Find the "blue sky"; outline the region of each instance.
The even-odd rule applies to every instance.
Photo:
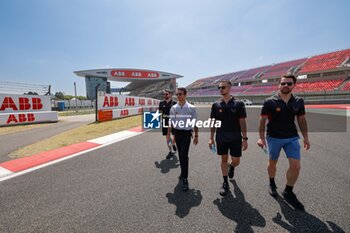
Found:
[[[178,80],[179,86],[186,86],[197,79],[250,68],[333,51],[350,48],[350,36],[348,11],[350,7],[350,0],[321,0],[317,1],[281,0],[257,0],[253,1],[243,0],[179,0],[175,1],[161,0],[33,0],[0,0],[0,81],[9,81],[42,84],[51,84],[53,92],[62,91],[69,95],[74,93],[73,82],[77,82],[78,95],[85,95],[85,83],[83,79],[74,75],[73,71],[77,70],[112,67],[121,68],[142,68],[182,74],[184,78]],[[112,83],[112,87],[124,85]]]

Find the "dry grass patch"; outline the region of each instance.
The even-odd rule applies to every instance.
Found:
[[[91,123],[87,125],[64,132],[31,145],[21,148],[11,153],[9,156],[13,158],[17,158],[24,157],[36,154],[42,152],[55,149],[73,144],[82,142],[124,130],[141,125],[141,115],[137,115],[139,116],[134,116],[101,123]]]

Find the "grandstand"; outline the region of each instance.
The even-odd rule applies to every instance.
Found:
[[[163,72],[159,71],[148,70],[132,69],[126,69],[114,68],[112,69],[100,69],[76,71],[74,73],[77,75],[85,78],[87,98],[91,100],[96,100],[96,93],[95,89],[98,84],[98,90],[111,94],[113,90],[118,90],[133,96],[149,97],[158,99],[162,98],[162,89],[169,89],[174,91],[176,87],[176,79],[182,77],[182,76],[170,73]],[[124,87],[118,89],[110,87],[110,81],[119,82],[125,82],[129,83]]]
[[[305,98],[306,102],[350,103],[350,49],[328,53],[284,62],[225,74],[206,78],[199,79],[187,86],[189,100],[195,102],[210,102],[215,100],[219,97],[219,93],[217,89],[217,83],[221,80],[230,80],[233,85],[231,91],[232,95],[251,100],[257,104],[261,104],[266,97],[276,93],[279,79],[282,74],[295,74],[298,80],[294,92]]]

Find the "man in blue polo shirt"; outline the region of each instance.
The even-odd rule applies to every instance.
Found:
[[[242,150],[246,150],[248,146],[247,139],[248,141],[245,117],[246,119],[246,113],[245,106],[243,102],[235,99],[230,93],[231,87],[232,85],[230,81],[226,80],[220,82],[218,88],[222,97],[221,99],[212,105],[211,114],[210,118],[221,121],[221,128],[211,128],[211,135],[209,141],[209,148],[212,149],[214,142],[214,136],[216,131],[217,154],[221,156],[221,168],[224,181],[219,193],[223,196],[227,194],[229,190],[228,177],[232,179],[234,176],[235,167],[239,165],[242,154]],[[229,152],[231,156],[231,162],[228,170],[228,156]]]
[[[260,138],[257,143],[259,147],[266,148],[266,140],[267,142],[269,155],[268,172],[270,180],[270,193],[273,197],[277,197],[277,187],[275,183],[276,165],[277,164],[281,149],[283,148],[289,161],[289,168],[286,174],[287,182],[285,189],[282,194],[286,201],[299,210],[304,210],[304,206],[297,198],[293,191],[293,187],[295,184],[299,175],[300,167],[300,153],[299,136],[294,121],[296,116],[303,138],[304,147],[307,151],[310,147],[310,143],[308,138],[307,121],[306,123],[304,101],[302,98],[292,95],[292,91],[296,83],[296,77],[293,75],[283,75],[280,80],[278,93],[270,98],[266,99],[262,108],[261,113],[259,131]],[[265,137],[265,126],[267,118],[268,120],[266,138]]]

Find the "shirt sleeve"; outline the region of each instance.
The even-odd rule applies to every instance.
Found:
[[[297,116],[300,116],[305,115],[305,108],[304,101],[305,100],[301,99],[300,98],[301,106],[298,111],[297,114]]]
[[[197,112],[195,107],[192,108],[192,114],[191,112],[192,118],[193,119],[197,120]]]
[[[242,102],[241,101],[241,105],[239,113],[239,118],[246,118],[247,117],[246,112],[245,104]]]
[[[172,122],[175,120],[175,110],[174,106],[170,108],[169,115],[170,125],[173,126]]]
[[[217,119],[216,112],[215,102],[212,106],[211,111],[210,118],[212,118]]]
[[[263,116],[267,117],[270,113],[270,109],[268,103],[269,102],[265,100],[261,111],[261,116]]]

